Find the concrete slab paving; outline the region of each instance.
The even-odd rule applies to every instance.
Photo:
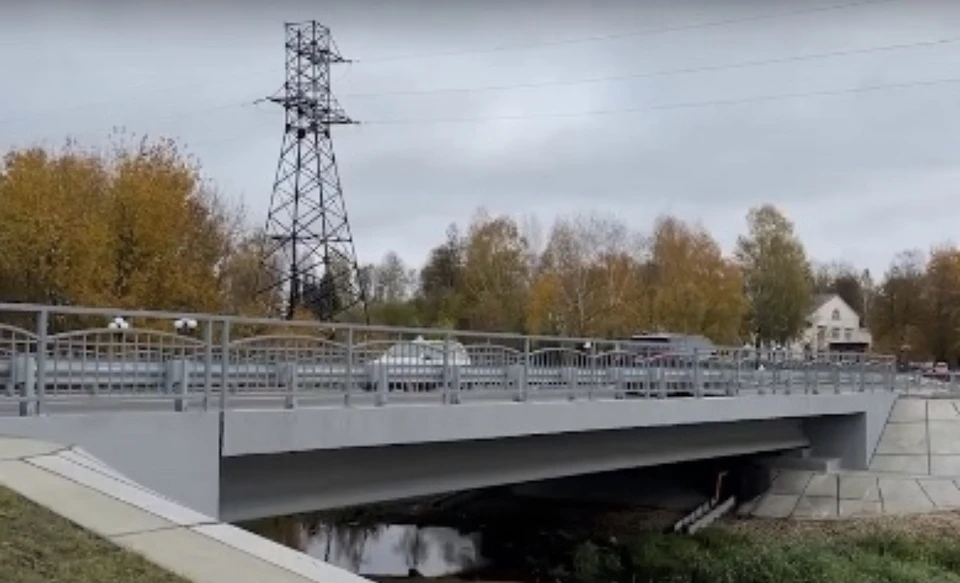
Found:
[[[880,454],[902,455],[907,454],[928,454],[927,422],[910,422],[908,423],[888,423],[883,432],[875,453]]]
[[[838,475],[834,474],[815,474],[810,479],[803,493],[807,497],[831,497],[835,499],[838,497],[839,485]]]
[[[740,504],[735,512],[737,516],[745,517],[753,515],[753,513],[760,501],[762,497],[757,497],[753,499]]]
[[[878,500],[874,501],[870,500],[841,500],[839,501],[838,518],[878,516],[883,513],[882,503]]]
[[[173,523],[148,512],[120,503],[115,499],[82,485],[73,482],[22,461],[0,461],[0,483],[35,502],[96,533],[106,537],[133,532],[161,529],[175,527]]]
[[[839,496],[841,500],[860,501],[871,501],[880,502],[880,495],[877,478],[870,476],[839,476]]]
[[[245,553],[184,527],[112,537],[112,541],[139,554],[159,564],[172,566],[172,571],[197,583],[222,583],[226,581],[233,583],[306,583],[310,580]]]
[[[800,496],[796,495],[782,494],[774,494],[770,493],[763,497],[759,502],[754,510],[754,516],[765,518],[787,518],[792,514],[798,503]]]
[[[930,455],[930,475],[944,477],[960,477],[960,455]]]
[[[772,483],[770,493],[774,494],[799,496],[803,493],[815,472],[798,470],[782,470]]]
[[[879,478],[878,482],[884,514],[904,514],[930,512],[936,508],[916,480],[907,478]]]
[[[928,409],[928,420],[953,420],[960,421],[960,414],[952,400],[930,400],[927,405]]]
[[[64,449],[63,446],[36,440],[12,438],[4,436],[0,436],[0,460],[16,460],[28,456],[49,454]]]
[[[927,496],[937,508],[942,509],[960,508],[960,490],[952,480],[946,479],[932,479],[918,479],[919,484]]]
[[[925,421],[927,418],[927,400],[923,399],[909,399],[901,398],[895,403],[888,419],[888,423],[896,423],[918,421]]]
[[[799,500],[792,514],[792,518],[803,519],[822,520],[836,518],[838,514],[838,499],[834,497],[822,497],[802,496]]]
[[[926,475],[930,473],[930,459],[927,453],[922,454],[906,455],[894,455],[878,454],[874,455],[869,467],[870,471],[883,473],[917,475]]]
[[[960,455],[960,422],[946,421],[930,421],[928,425],[929,445],[930,449],[929,453],[939,455]]]

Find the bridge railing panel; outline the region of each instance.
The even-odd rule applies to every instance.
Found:
[[[0,304],[0,376],[3,411],[32,414],[49,406],[79,410],[91,406],[155,406],[156,401],[178,410],[192,407],[269,406],[352,406],[434,402],[450,404],[489,400],[646,399],[688,397],[733,397],[746,394],[805,393],[894,390],[898,381],[893,357],[868,354],[819,354],[738,347],[667,349],[657,344],[582,338],[566,338],[430,329],[398,328],[162,312],[137,312],[83,308]]]

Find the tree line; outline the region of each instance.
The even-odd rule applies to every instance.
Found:
[[[361,266],[358,283],[368,296],[370,321],[386,325],[453,328],[580,337],[625,337],[645,330],[703,334],[719,344],[787,344],[803,331],[816,294],[838,293],[873,331],[876,349],[911,359],[932,358],[956,363],[960,354],[960,249],[947,243],[925,253],[909,250],[897,255],[882,278],[875,282],[869,272],[844,263],[816,264],[809,259],[790,219],[770,204],[748,211],[745,231],[729,256],[704,227],[669,215],[657,218],[649,232],[638,232],[620,219],[592,214],[562,217],[543,230],[537,222],[479,211],[466,226],[452,225],[421,267],[409,266],[397,253],[389,252],[378,263]],[[202,175],[201,165],[169,140],[152,140],[119,134],[102,150],[86,149],[69,142],[59,149],[27,148],[8,151],[0,165],[0,299],[6,301],[274,315],[282,310],[282,293],[262,293],[267,270],[264,234],[245,228],[243,208],[230,204]],[[358,321],[364,316],[355,310],[344,317]]]

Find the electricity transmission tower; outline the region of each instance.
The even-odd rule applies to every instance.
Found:
[[[270,281],[263,291],[275,293],[278,289],[286,291],[286,317],[291,320],[298,307],[308,308],[319,320],[328,321],[348,310],[361,305],[366,320],[366,293],[361,285],[360,273],[336,164],[331,135],[331,126],[355,123],[342,109],[331,92],[331,64],[347,62],[339,53],[328,28],[314,21],[285,24],[286,73],[283,88],[267,100],[282,106],[285,111],[285,128],[266,225],[267,244],[265,272],[270,274]]]

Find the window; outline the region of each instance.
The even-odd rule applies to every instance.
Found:
[[[838,309],[834,309],[832,313],[831,319],[835,321],[841,320],[840,319],[840,312]]]
[[[840,338],[840,328],[832,328],[830,329],[831,333],[831,338],[834,340],[839,340]]]
[[[844,331],[844,336],[845,340],[850,341],[852,340],[853,332],[852,328],[846,328]]]

